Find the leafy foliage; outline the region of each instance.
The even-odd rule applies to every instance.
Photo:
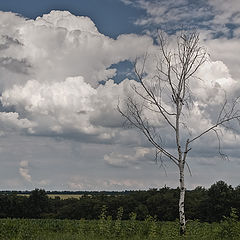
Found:
[[[89,220],[98,219],[101,214],[103,214],[102,209],[105,205],[104,215],[101,216],[102,221],[107,221],[107,216],[110,216],[112,220],[116,220],[115,227],[118,230],[121,226],[121,220],[127,220],[136,218],[136,220],[145,220],[149,216],[156,216],[156,221],[175,221],[178,217],[178,203],[179,189],[173,189],[165,187],[160,189],[151,189],[147,191],[132,191],[127,193],[121,192],[110,195],[101,193],[95,194],[87,194],[78,199],[74,198],[62,199],[58,197],[54,199],[48,197],[45,191],[40,189],[36,189],[32,191],[29,197],[19,196],[15,193],[9,194],[0,194],[0,218],[16,218],[67,219],[74,219],[78,220],[83,219]],[[198,187],[193,190],[186,192],[186,215],[188,220],[198,220],[202,222],[216,222],[225,221],[225,217],[230,217],[231,211],[234,207],[236,216],[240,217],[240,186],[235,189],[220,180],[208,189]]]

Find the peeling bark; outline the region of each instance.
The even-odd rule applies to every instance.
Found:
[[[180,173],[180,189],[179,206],[179,213],[180,229],[180,235],[184,235],[186,231],[186,227],[185,212],[184,206],[185,196],[185,192],[184,175],[184,165],[180,165],[179,167]]]

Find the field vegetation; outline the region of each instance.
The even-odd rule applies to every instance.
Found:
[[[106,207],[103,206],[102,212],[98,220],[67,220],[45,219],[0,219],[0,239],[3,240],[81,240],[105,240],[109,239],[130,240],[152,240],[156,239],[173,240],[239,240],[240,238],[240,223],[237,219],[236,211],[233,209],[230,217],[227,217],[219,223],[201,223],[198,221],[191,221],[187,223],[187,232],[185,236],[179,236],[179,225],[178,221],[166,222],[157,221],[155,217],[148,216],[144,221],[140,221],[136,220],[136,214],[132,213],[130,216],[130,220],[122,220],[123,209],[119,207],[117,220],[112,220],[111,216],[106,216]]]
[[[179,189],[173,189],[166,187],[159,189],[151,189],[147,191],[139,191],[98,193],[88,192],[76,199],[74,195],[65,193],[66,199],[56,195],[52,199],[43,189],[35,189],[26,198],[26,195],[19,196],[17,192],[2,192],[0,195],[0,240],[55,240],[99,239],[97,240],[114,239],[161,239],[216,240],[220,239],[225,240],[240,240],[240,186],[234,188],[220,180],[208,189],[200,187],[187,192],[188,197],[186,202],[187,228],[186,236],[179,236],[179,224],[177,208]]]

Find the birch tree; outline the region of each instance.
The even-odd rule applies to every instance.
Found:
[[[185,182],[184,171],[188,164],[187,160],[188,154],[191,150],[191,144],[211,131],[215,133],[219,142],[219,135],[217,130],[220,126],[225,127],[231,121],[240,119],[240,115],[237,107],[238,99],[231,104],[226,100],[220,109],[217,119],[210,126],[193,136],[185,134],[183,130],[188,128],[188,122],[185,115],[189,110],[194,101],[194,97],[191,90],[191,81],[196,79],[196,74],[199,69],[207,60],[208,56],[205,48],[200,45],[199,34],[196,32],[183,32],[175,38],[176,48],[170,48],[167,35],[163,33],[159,33],[158,39],[160,49],[156,66],[156,74],[150,78],[145,74],[146,55],[141,65],[137,60],[135,64],[135,73],[137,77],[136,84],[132,85],[133,95],[125,97],[125,100],[118,105],[118,110],[128,123],[141,131],[156,150],[158,156],[164,156],[171,160],[177,167],[179,174],[179,185],[180,189],[179,202],[180,235],[185,234],[186,228],[186,224],[184,207],[185,199]],[[156,115],[165,122],[175,140],[175,152],[169,151],[163,140],[165,138],[161,134],[162,129],[151,125],[150,114]]]

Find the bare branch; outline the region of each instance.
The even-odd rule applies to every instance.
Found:
[[[137,105],[133,104],[132,99],[131,101],[129,97],[128,100],[129,101],[134,105],[127,105],[128,109],[131,112],[127,113],[124,113],[120,108],[118,104],[117,109],[122,116],[127,119],[130,123],[141,131],[147,138],[149,142],[177,165],[178,165],[178,159],[173,155],[165,149],[154,140],[153,136],[150,131],[150,127],[148,123],[145,121],[144,121],[138,108]]]
[[[189,165],[186,161],[186,165],[188,169],[190,176],[192,176],[192,173]]]
[[[219,126],[224,124],[225,122],[229,122],[233,120],[240,120],[240,115],[236,115],[238,116],[235,116],[224,119],[217,123],[213,125],[204,131],[200,134],[189,141],[189,143],[190,143],[196,140],[202,136],[206,134],[212,130],[213,130]]]
[[[136,63],[135,66],[135,72],[138,78],[140,83],[148,97],[150,97],[152,102],[159,110],[161,114],[167,122],[169,125],[170,126],[175,130],[175,127],[168,116],[167,116],[165,111],[163,109],[162,105],[158,103],[157,98],[154,94],[152,90],[147,87],[143,80],[143,73],[139,73],[136,67]],[[144,63],[145,65],[145,60]]]
[[[222,159],[226,159],[229,160],[228,156],[221,151],[221,141],[219,135],[217,131],[217,129],[213,129],[214,133],[215,132],[218,142],[218,149],[219,155],[220,155]]]

